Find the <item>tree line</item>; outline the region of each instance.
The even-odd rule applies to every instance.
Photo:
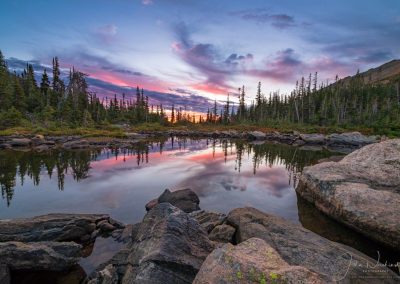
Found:
[[[72,68],[69,73],[67,82],[62,81],[58,57],[53,58],[51,81],[45,68],[40,83],[36,82],[33,67],[29,63],[21,74],[12,73],[8,69],[5,60],[0,50],[0,127],[5,128],[19,125],[25,121],[34,125],[55,126],[64,125],[70,127],[82,126],[87,127],[112,123],[122,123],[133,124],[145,122],[157,122],[163,124],[189,124],[193,123],[234,125],[241,124],[251,124],[270,127],[278,127],[282,125],[304,125],[328,127],[335,126],[346,128],[364,127],[371,128],[378,132],[384,131],[400,135],[400,75],[385,82],[365,84],[362,74],[358,73],[354,76],[341,81],[337,76],[333,84],[318,84],[318,73],[300,78],[291,94],[282,94],[278,91],[265,95],[261,89],[261,83],[258,84],[255,100],[246,101],[248,96],[245,86],[239,88],[235,99],[238,103],[233,103],[232,97],[228,94],[226,102],[222,103],[214,101],[205,114],[199,115],[189,114],[184,107],[172,105],[167,108],[162,105],[149,105],[149,99],[138,86],[136,90],[136,99],[127,99],[124,93],[120,99],[115,94],[113,98],[106,97],[101,99],[88,90],[87,75]]]
[[[335,83],[318,85],[317,73],[310,75],[307,79],[303,78],[297,82],[294,90],[288,95],[279,93],[279,91],[270,93],[268,97],[261,92],[261,83],[258,84],[256,96],[248,105],[245,101],[246,93],[244,86],[238,89],[238,105],[235,109],[228,94],[227,100],[223,107],[217,111],[216,101],[213,107],[208,109],[205,122],[210,123],[235,124],[253,124],[265,126],[278,126],[284,124],[292,124],[326,126],[359,127],[371,127],[378,130],[384,128],[400,133],[400,75],[388,81],[371,84],[365,84],[362,76],[359,72],[354,76],[341,81],[336,75]]]
[[[73,68],[69,72],[67,83],[61,77],[61,72],[58,58],[54,57],[52,61],[52,75],[51,81],[45,68],[42,74],[40,82],[36,82],[34,68],[29,62],[21,74],[9,71],[4,57],[0,50],[0,128],[6,128],[20,125],[25,122],[37,125],[49,126],[86,127],[103,124],[125,122],[129,123],[154,122],[166,123],[167,119],[164,107],[160,105],[149,105],[149,99],[138,86],[136,92],[136,100],[128,99],[122,93],[122,99],[118,99],[116,95],[112,98],[99,98],[95,93],[90,92],[86,79],[87,75]]]

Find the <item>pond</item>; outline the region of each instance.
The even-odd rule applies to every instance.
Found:
[[[157,197],[167,188],[172,190],[190,188],[199,196],[201,209],[226,213],[237,207],[251,206],[266,212],[278,215],[301,225],[329,239],[350,245],[376,258],[376,250],[380,250],[384,257],[389,254],[382,248],[324,216],[307,203],[298,198],[294,189],[297,175],[304,167],[336,154],[328,151],[316,151],[306,150],[286,145],[270,143],[250,143],[240,140],[186,139],[170,138],[164,140],[141,142],[128,149],[111,148],[101,148],[86,150],[53,150],[49,152],[15,151],[0,151],[0,182],[2,197],[0,205],[0,219],[27,217],[56,212],[75,213],[105,213],[117,220],[127,223],[135,223],[141,221],[146,212],[144,206],[150,200]],[[88,274],[95,266],[104,260],[104,255],[111,256],[97,244],[90,258],[81,261],[81,265]],[[120,247],[105,240],[98,240],[114,250]]]

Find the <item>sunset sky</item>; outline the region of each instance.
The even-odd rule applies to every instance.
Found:
[[[0,48],[8,61],[9,68],[18,71],[23,69],[27,61],[33,64],[39,76],[45,67],[50,68],[52,56],[58,56],[65,75],[72,66],[87,74],[91,89],[101,96],[110,96],[116,93],[133,94],[137,85],[144,88],[151,101],[169,106],[173,103],[198,111],[204,111],[213,100],[225,100],[228,92],[233,94],[240,85],[246,85],[248,102],[254,98],[258,80],[262,82],[264,94],[277,90],[284,93],[290,92],[299,78],[318,71],[320,80],[333,80],[336,74],[342,77],[354,74],[358,69],[362,71],[400,57],[400,0],[372,1],[275,1],[255,0],[247,1],[225,0],[212,1],[206,0],[71,0],[44,1],[0,0]]]

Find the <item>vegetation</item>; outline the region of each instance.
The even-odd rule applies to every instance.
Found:
[[[117,123],[124,122],[132,124],[144,122],[156,122],[162,124],[167,122],[163,105],[149,106],[148,98],[138,86],[135,101],[125,99],[124,94],[122,99],[117,99],[116,95],[111,99],[100,99],[93,93],[89,92],[85,74],[74,69],[70,70],[67,84],[60,77],[60,70],[58,58],[53,58],[52,83],[45,69],[43,73],[39,86],[36,81],[33,66],[28,64],[22,74],[10,73],[5,60],[0,50],[0,129],[4,129],[21,126],[29,127],[34,126],[48,129],[73,128],[92,128],[96,126],[106,127],[111,123]]]
[[[349,129],[358,129],[371,130],[375,133],[400,136],[400,76],[389,82],[373,84],[364,84],[363,77],[359,74],[346,80],[339,80],[337,76],[335,82],[330,85],[320,85],[317,89],[317,72],[314,77],[310,75],[307,81],[302,78],[290,95],[282,95],[278,92],[271,93],[268,98],[261,93],[261,83],[259,83],[255,101],[251,102],[248,107],[245,103],[245,87],[239,88],[239,106],[234,110],[228,98],[222,112],[218,116],[215,110],[207,112],[206,123],[235,124],[247,124],[270,127],[287,128],[288,126],[294,129],[302,128]]]
[[[22,74],[11,73],[0,51],[0,134],[24,133],[59,134],[104,135],[123,136],[123,129],[111,125],[125,125],[138,130],[163,130],[169,127],[195,130],[236,129],[270,130],[277,129],[281,131],[298,130],[302,132],[341,132],[347,130],[356,130],[369,134],[374,133],[400,137],[400,76],[384,83],[365,84],[362,75],[358,74],[344,81],[337,78],[334,83],[329,85],[318,85],[317,73],[301,80],[296,83],[296,87],[288,96],[275,91],[267,96],[263,94],[259,82],[255,100],[246,103],[246,91],[244,86],[238,89],[238,106],[233,105],[228,94],[227,101],[222,106],[215,101],[205,115],[192,115],[180,107],[171,106],[168,110],[161,105],[150,105],[148,97],[137,87],[135,100],[129,99],[123,94],[121,99],[105,97],[101,99],[89,90],[86,81],[86,75],[74,69],[70,70],[68,82],[62,81],[58,58],[53,59],[52,77],[50,81],[47,71],[43,72],[40,84],[36,82],[32,65],[28,64]]]

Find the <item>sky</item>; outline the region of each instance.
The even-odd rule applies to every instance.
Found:
[[[214,0],[39,0],[32,1],[13,0],[0,0],[0,49],[7,59],[9,68],[20,72],[28,62],[32,63],[39,77],[44,68],[51,68],[52,57],[58,56],[64,76],[72,66],[88,75],[88,82],[92,91],[101,97],[125,94],[129,96],[135,94],[136,85],[142,87],[152,103],[161,103],[167,107],[173,104],[198,112],[203,112],[215,101],[225,101],[229,92],[232,100],[236,100],[238,88],[245,84],[247,103],[254,99],[258,82],[262,82],[262,91],[266,95],[274,91],[289,95],[297,80],[317,71],[320,82],[332,82],[337,74],[340,78],[381,65],[390,60],[400,58],[400,0],[352,0],[320,1]]]

